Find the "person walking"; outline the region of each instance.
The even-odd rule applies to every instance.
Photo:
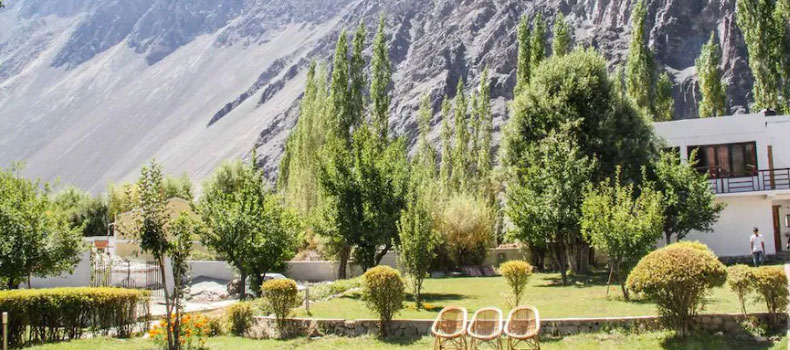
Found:
[[[757,267],[763,264],[765,248],[763,236],[759,232],[758,228],[754,226],[753,231],[753,235],[750,236],[750,243],[754,266]]]

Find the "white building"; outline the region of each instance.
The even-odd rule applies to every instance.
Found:
[[[711,233],[692,233],[686,238],[706,243],[718,256],[750,256],[749,239],[753,227],[758,227],[764,237],[767,256],[785,251],[785,246],[790,238],[790,116],[766,116],[762,114],[743,115],[662,122],[654,124],[656,133],[665,139],[670,145],[678,148],[682,159],[686,160],[693,149],[697,149],[699,170],[709,172],[711,188],[716,194],[716,200],[727,204]]]

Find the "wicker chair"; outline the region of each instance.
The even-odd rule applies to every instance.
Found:
[[[466,337],[467,309],[460,307],[454,307],[450,306],[442,309],[431,327],[431,334],[435,337],[434,346],[434,350],[442,350],[446,349],[465,350],[467,346]]]
[[[504,328],[504,332],[508,337],[508,349],[515,350],[540,350],[540,345],[539,337],[540,329],[540,318],[538,310],[534,307],[530,306],[520,306],[512,310],[509,314]]]
[[[477,310],[473,316],[471,321],[467,329],[467,333],[471,339],[470,346],[470,350],[476,350],[485,344],[489,346],[493,349],[502,350],[502,344],[501,338],[502,332],[502,312],[497,308],[490,307]]]

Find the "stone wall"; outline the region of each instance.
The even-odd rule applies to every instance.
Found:
[[[616,329],[641,330],[655,330],[661,327],[660,319],[656,316],[637,316],[633,317],[579,318],[545,319],[541,321],[541,335],[563,336],[581,333],[591,333]],[[296,318],[288,320],[288,334],[302,336],[311,335],[333,335],[351,337],[366,335],[377,335],[379,331],[378,321],[370,319],[353,320]],[[697,316],[696,329],[702,331],[711,333],[722,332],[726,334],[744,333],[746,331],[739,325],[742,318],[741,314],[706,314]],[[397,338],[413,338],[429,335],[433,320],[392,320],[390,335]],[[273,317],[256,317],[249,336],[253,338],[270,338],[276,336],[275,323]],[[768,314],[750,314],[767,321]],[[781,323],[787,322],[787,314],[781,314]]]

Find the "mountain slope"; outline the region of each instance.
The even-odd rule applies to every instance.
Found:
[[[627,52],[632,0],[556,0],[514,1],[407,0],[387,1],[360,0],[24,0],[8,2],[0,17],[0,79],[0,167],[19,159],[27,162],[26,174],[50,180],[59,175],[62,181],[100,192],[108,182],[133,179],[139,167],[153,157],[164,164],[168,172],[186,172],[196,180],[204,177],[222,160],[247,155],[254,145],[268,174],[274,174],[288,130],[294,125],[307,66],[312,59],[328,62],[340,28],[353,28],[361,18],[374,27],[380,13],[386,13],[394,76],[391,128],[397,133],[412,136],[416,131],[414,114],[421,96],[429,93],[436,110],[443,94],[452,96],[458,79],[465,79],[472,90],[485,64],[491,68],[497,138],[506,117],[504,101],[511,100],[515,69],[515,27],[521,16],[540,12],[550,19],[561,10],[574,28],[575,43],[600,49],[613,65],[621,63]],[[660,64],[675,78],[676,114],[679,119],[696,115],[696,85],[693,62],[711,31],[716,31],[724,50],[725,77],[730,83],[728,93],[732,110],[745,107],[751,83],[743,40],[734,23],[735,0],[655,0],[649,2],[650,43]],[[438,138],[438,119],[434,118],[434,138]]]

